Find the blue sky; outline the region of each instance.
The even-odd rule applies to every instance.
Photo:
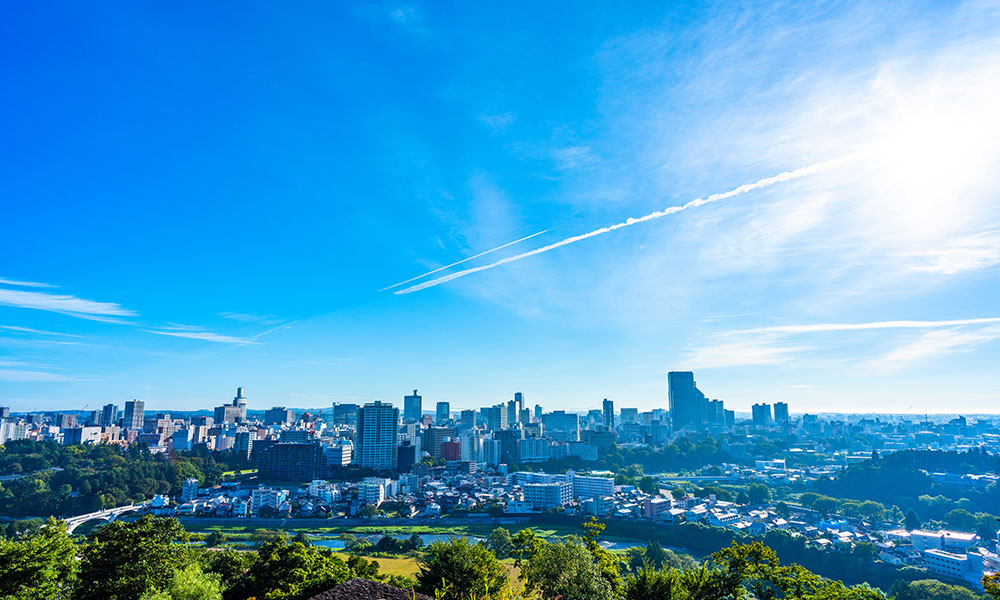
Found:
[[[576,411],[596,407],[604,397],[644,409],[666,406],[665,372],[692,368],[702,389],[740,411],[759,401],[788,401],[793,411],[995,412],[1000,392],[1000,179],[1000,8],[995,2],[937,3],[390,3],[205,3],[8,6],[0,29],[0,403],[19,410],[78,408],[142,397],[152,409],[214,407],[245,385],[252,406],[326,407],[332,401],[399,400],[412,389],[461,409],[495,403],[523,390],[529,402]],[[762,180],[764,185],[449,280],[437,279]],[[391,290],[381,289],[541,231],[540,235]]]

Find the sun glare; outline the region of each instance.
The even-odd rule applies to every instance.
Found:
[[[900,89],[882,80],[876,89],[882,92],[884,109],[874,125],[874,141],[871,148],[875,193],[872,203],[883,212],[884,224],[893,226],[901,234],[922,238],[945,232],[975,217],[977,206],[990,201],[987,184],[997,177],[996,164],[1000,142],[1000,120],[995,107],[1000,105],[1000,85],[992,81],[977,80],[964,85],[939,83],[922,87]]]

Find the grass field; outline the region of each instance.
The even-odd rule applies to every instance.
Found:
[[[412,557],[389,558],[373,557],[364,557],[378,562],[381,574],[406,576],[415,578],[419,570],[417,559]],[[520,569],[514,565],[514,559],[505,559],[500,562],[507,571],[509,583],[516,592],[523,588],[523,582],[520,581]],[[349,555],[345,554],[337,554],[346,561]]]
[[[343,533],[358,535],[398,535],[427,534],[463,536],[485,538],[498,526],[494,525],[434,526],[430,525],[398,526],[326,526],[323,521],[318,521],[316,526],[282,528],[282,530],[294,533],[302,532],[324,537],[334,537]],[[544,526],[528,526],[514,525],[505,527],[513,533],[522,529],[531,528],[538,537],[546,538],[561,537],[572,534],[581,535],[583,530],[574,527]],[[219,531],[233,536],[234,540],[251,534],[261,529],[274,529],[274,527],[265,527],[244,521],[230,525],[215,525],[207,527],[203,531]],[[604,535],[605,539],[614,540],[615,538]]]

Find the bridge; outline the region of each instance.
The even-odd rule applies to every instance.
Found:
[[[123,514],[139,510],[143,506],[139,505],[132,504],[128,505],[76,516],[63,519],[67,525],[67,532],[71,534],[76,528],[85,523],[91,521],[98,521],[106,523],[110,523]]]

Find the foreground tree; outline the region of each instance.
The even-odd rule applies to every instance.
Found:
[[[76,556],[77,548],[66,532],[66,527],[63,522],[50,518],[41,529],[26,538],[15,540],[0,539],[0,597],[21,600],[46,600],[52,598],[67,597],[75,582],[77,566]]]
[[[164,590],[149,590],[142,596],[140,600],[222,600],[221,586],[219,575],[204,573],[198,565],[192,564],[176,572]]]
[[[508,581],[506,572],[492,552],[484,545],[470,543],[466,538],[453,538],[446,541],[435,541],[428,545],[417,578],[419,591],[443,600],[459,600],[473,598],[481,599],[490,597],[507,586]]]
[[[174,519],[145,516],[136,521],[129,523],[119,521],[100,527],[93,532],[88,543],[84,546],[80,562],[79,583],[76,600],[138,600],[147,590],[164,588],[177,570],[189,560],[189,550],[184,546],[176,545],[177,541],[187,541],[188,535],[182,526]]]
[[[276,600],[289,600],[305,598],[340,584],[354,577],[355,573],[347,563],[335,555],[331,550],[294,542],[290,544],[284,536],[260,546],[256,559],[226,591],[223,596],[228,600],[242,600],[249,598]]]
[[[543,543],[522,569],[522,575],[529,589],[538,591],[543,599],[582,600],[614,600],[617,596],[614,588],[604,575],[598,561],[578,538],[571,536],[560,543]]]

